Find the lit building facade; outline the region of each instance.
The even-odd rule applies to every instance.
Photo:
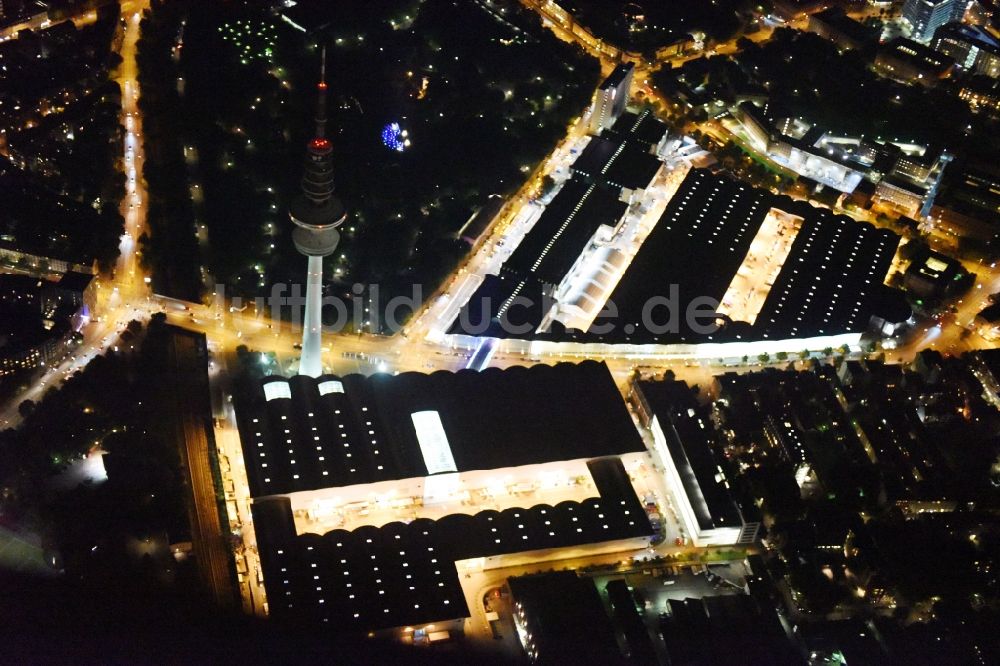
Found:
[[[913,39],[927,43],[934,35],[936,30],[947,23],[962,20],[970,0],[906,0],[903,9],[903,17],[911,26],[911,35]]]
[[[589,129],[592,134],[599,134],[605,129],[610,128],[624,111],[628,101],[634,73],[634,65],[630,62],[618,66],[601,85],[595,94],[589,113]]]
[[[747,545],[756,541],[760,527],[759,518],[746,516],[735,498],[726,475],[712,448],[712,429],[708,414],[696,401],[692,392],[681,382],[659,381],[638,381],[633,384],[630,398],[641,420],[649,429],[653,436],[655,452],[659,455],[682,524],[696,546]]]
[[[876,203],[884,203],[910,217],[917,215],[923,204],[926,194],[925,190],[901,178],[890,176],[882,179],[877,186],[872,201]]]
[[[957,66],[966,71],[994,78],[1000,77],[1000,43],[990,34],[981,28],[960,23],[951,23],[937,30],[932,43],[934,49],[955,59]]]
[[[967,102],[973,111],[985,111],[992,114],[1000,113],[1000,85],[996,80],[986,85],[980,84],[978,80],[974,80],[960,89],[959,94],[959,98]]]
[[[0,377],[43,366],[50,366],[59,363],[75,345],[75,332],[91,318],[96,302],[96,281],[92,275],[81,273],[67,273],[56,282],[25,275],[0,274],[0,322],[6,325],[0,327]]]

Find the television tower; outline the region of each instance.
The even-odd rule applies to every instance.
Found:
[[[318,92],[315,137],[308,143],[304,172],[301,182],[302,192],[292,201],[289,211],[290,219],[296,227],[293,232],[293,242],[300,253],[308,257],[305,312],[299,374],[317,377],[322,373],[321,328],[323,258],[336,250],[340,237],[337,229],[346,219],[346,210],[334,193],[334,184],[331,142],[325,137],[327,120],[325,71],[326,63],[326,50],[324,46]]]

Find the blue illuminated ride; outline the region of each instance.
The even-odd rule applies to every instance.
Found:
[[[407,130],[402,129],[398,122],[393,122],[386,125],[383,129],[381,135],[382,143],[389,149],[398,152],[403,152],[410,144]]]

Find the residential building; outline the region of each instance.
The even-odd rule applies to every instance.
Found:
[[[95,299],[94,277],[88,274],[72,273],[62,276],[58,282],[27,275],[11,274],[0,274],[0,377],[44,365],[52,365],[59,362],[74,345],[74,333],[91,317]]]
[[[629,62],[617,66],[607,78],[602,83],[596,92],[588,114],[589,129],[592,134],[599,134],[605,129],[610,128],[624,111],[629,99],[634,73],[634,64]]]

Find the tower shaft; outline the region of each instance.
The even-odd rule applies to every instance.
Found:
[[[322,352],[321,348],[322,328],[321,314],[322,310],[322,268],[323,260],[322,256],[308,256],[305,311],[303,322],[303,335],[299,374],[317,377],[322,374]]]

